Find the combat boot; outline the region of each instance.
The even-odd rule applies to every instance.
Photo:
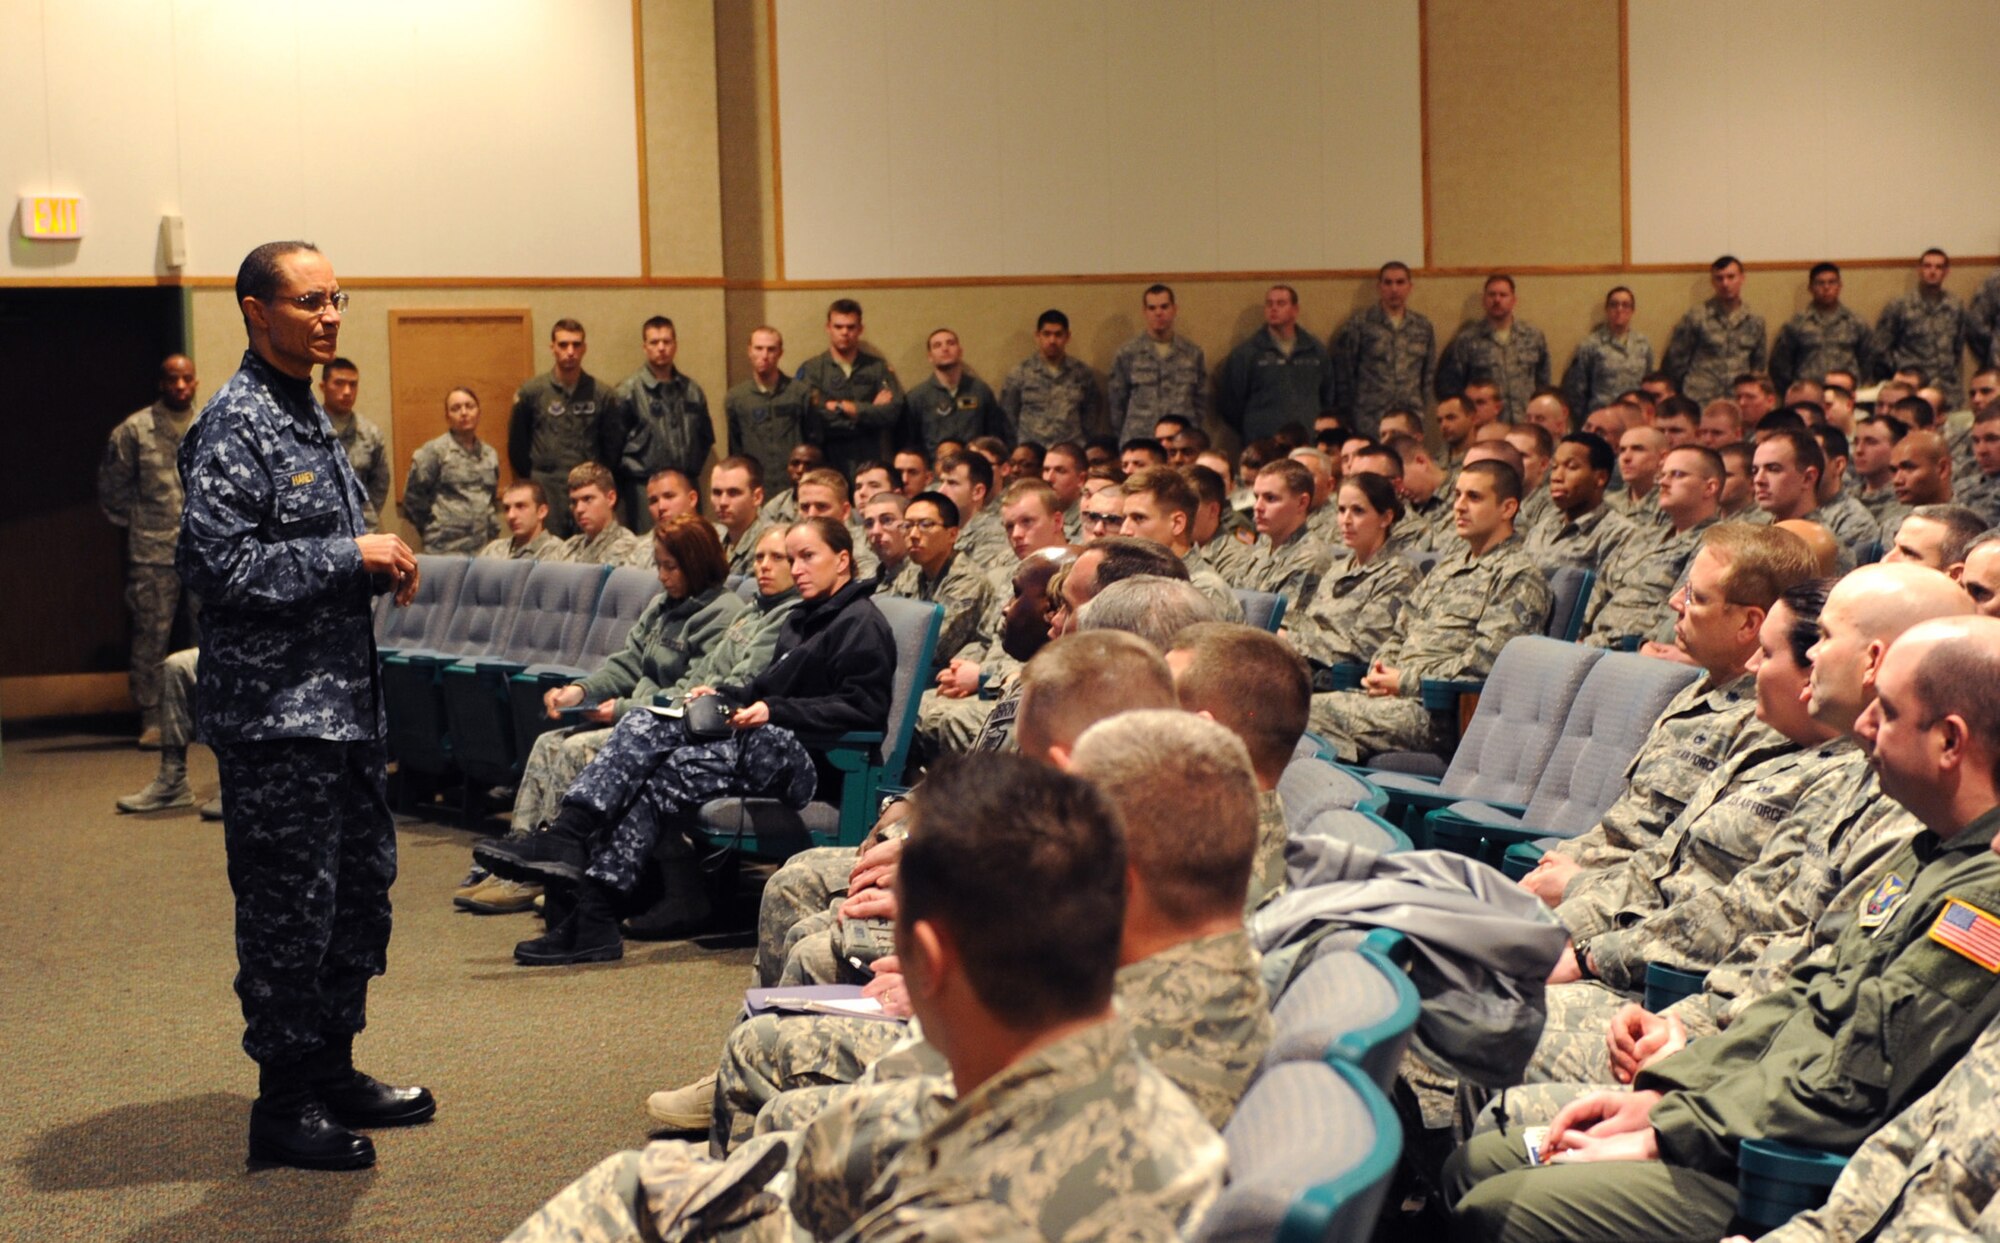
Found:
[[[224,817],[221,797],[218,797],[202,805],[199,810],[199,815],[202,820],[209,821],[221,821]]]
[[[169,783],[157,777],[140,791],[116,800],[117,810],[122,813],[143,813],[193,805],[194,800],[191,790],[185,779]]]
[[[587,844],[593,834],[593,822],[588,812],[566,805],[557,818],[541,831],[519,837],[488,838],[475,843],[473,853],[476,862],[502,878],[538,884],[550,877],[575,883],[581,882],[589,857]]]
[[[711,1126],[717,1092],[718,1075],[710,1073],[697,1081],[679,1088],[654,1092],[647,1098],[646,1107],[648,1115],[665,1130],[680,1132],[707,1131]]]
[[[516,964],[527,966],[551,966],[620,960],[623,955],[622,938],[606,887],[588,880],[563,895],[564,911],[557,911],[556,886],[547,889],[549,931],[544,937],[517,945],[515,953]]]
[[[698,866],[691,859],[675,858],[657,862],[664,878],[662,897],[647,911],[624,921],[622,927],[627,936],[641,940],[671,940],[689,937],[702,930],[713,919],[713,903],[705,880]]]
[[[560,882],[551,882],[544,886],[544,908],[545,932],[540,936],[517,943],[513,951],[518,966],[564,965],[575,935],[574,887]]]
[[[375,1165],[376,1155],[371,1141],[338,1122],[312,1086],[312,1063],[305,1061],[260,1065],[260,1095],[251,1108],[247,1162],[253,1169],[280,1166],[308,1169],[335,1170],[363,1169]]]
[[[352,1036],[330,1039],[312,1064],[312,1087],[334,1119],[344,1126],[359,1128],[409,1126],[429,1121],[437,1110],[432,1092],[422,1086],[392,1087],[354,1068],[352,1057]]]
[[[477,914],[505,914],[523,912],[533,908],[535,899],[543,893],[543,886],[493,877],[470,892],[454,899],[455,904],[461,909]]]

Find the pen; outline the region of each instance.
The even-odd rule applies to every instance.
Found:
[[[857,957],[849,955],[848,962],[859,972],[869,975],[873,974],[872,969],[866,965]]]

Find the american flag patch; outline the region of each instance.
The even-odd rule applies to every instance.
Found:
[[[1938,916],[1928,934],[1931,939],[1973,961],[1991,972],[2000,972],[2000,919],[1953,897]]]

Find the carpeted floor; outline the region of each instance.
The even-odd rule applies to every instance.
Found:
[[[395,1082],[424,1082],[440,1097],[439,1117],[426,1127],[375,1133],[380,1164],[366,1173],[244,1172],[244,1133],[256,1072],[240,1049],[231,911],[219,826],[200,821],[192,808],[146,816],[115,815],[112,801],[148,781],[156,760],[111,733],[8,731],[0,780],[0,868],[15,888],[0,913],[0,1238],[38,1241],[497,1240],[589,1164],[646,1138],[645,1093],[710,1071],[748,980],[749,949],[632,942],[622,963],[531,972],[511,964],[512,943],[540,931],[532,916],[476,917],[453,911],[448,898],[468,863],[469,832],[420,822],[404,825],[389,972],[370,992],[370,1026],[357,1045],[361,1066]],[[198,799],[216,791],[213,757],[199,747],[190,756]]]

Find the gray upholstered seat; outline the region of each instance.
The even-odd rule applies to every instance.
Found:
[[[1605,655],[1602,650],[1535,636],[1512,639],[1502,650],[1480,696],[1478,708],[1442,778],[1435,783],[1398,773],[1371,771],[1369,780],[1395,798],[1401,792],[1518,804],[1527,803],[1561,735],[1563,725],[1589,671]]]
[[[389,592],[379,596],[376,603],[375,630],[378,648],[392,650],[427,646],[441,640],[450,621],[470,559],[465,557],[422,554],[417,557],[419,581],[417,593],[408,606],[396,607]]]
[[[1281,594],[1238,588],[1233,593],[1242,606],[1245,614],[1245,624],[1270,632],[1275,632],[1281,624],[1286,608],[1285,598]]]
[[[1702,672],[1694,667],[1633,654],[1609,653],[1592,666],[1563,724],[1562,730],[1524,811],[1517,814],[1471,803],[1453,804],[1453,812],[1498,827],[1532,826],[1538,833],[1570,838],[1594,826],[1627,787],[1627,770],[1670,701]]]
[[[1357,1067],[1313,1061],[1295,1061],[1271,1066],[1255,1081],[1223,1133],[1229,1152],[1229,1182],[1192,1237],[1202,1243],[1269,1243],[1273,1240],[1361,1243],[1371,1236],[1402,1146],[1401,1128],[1386,1098]]]

